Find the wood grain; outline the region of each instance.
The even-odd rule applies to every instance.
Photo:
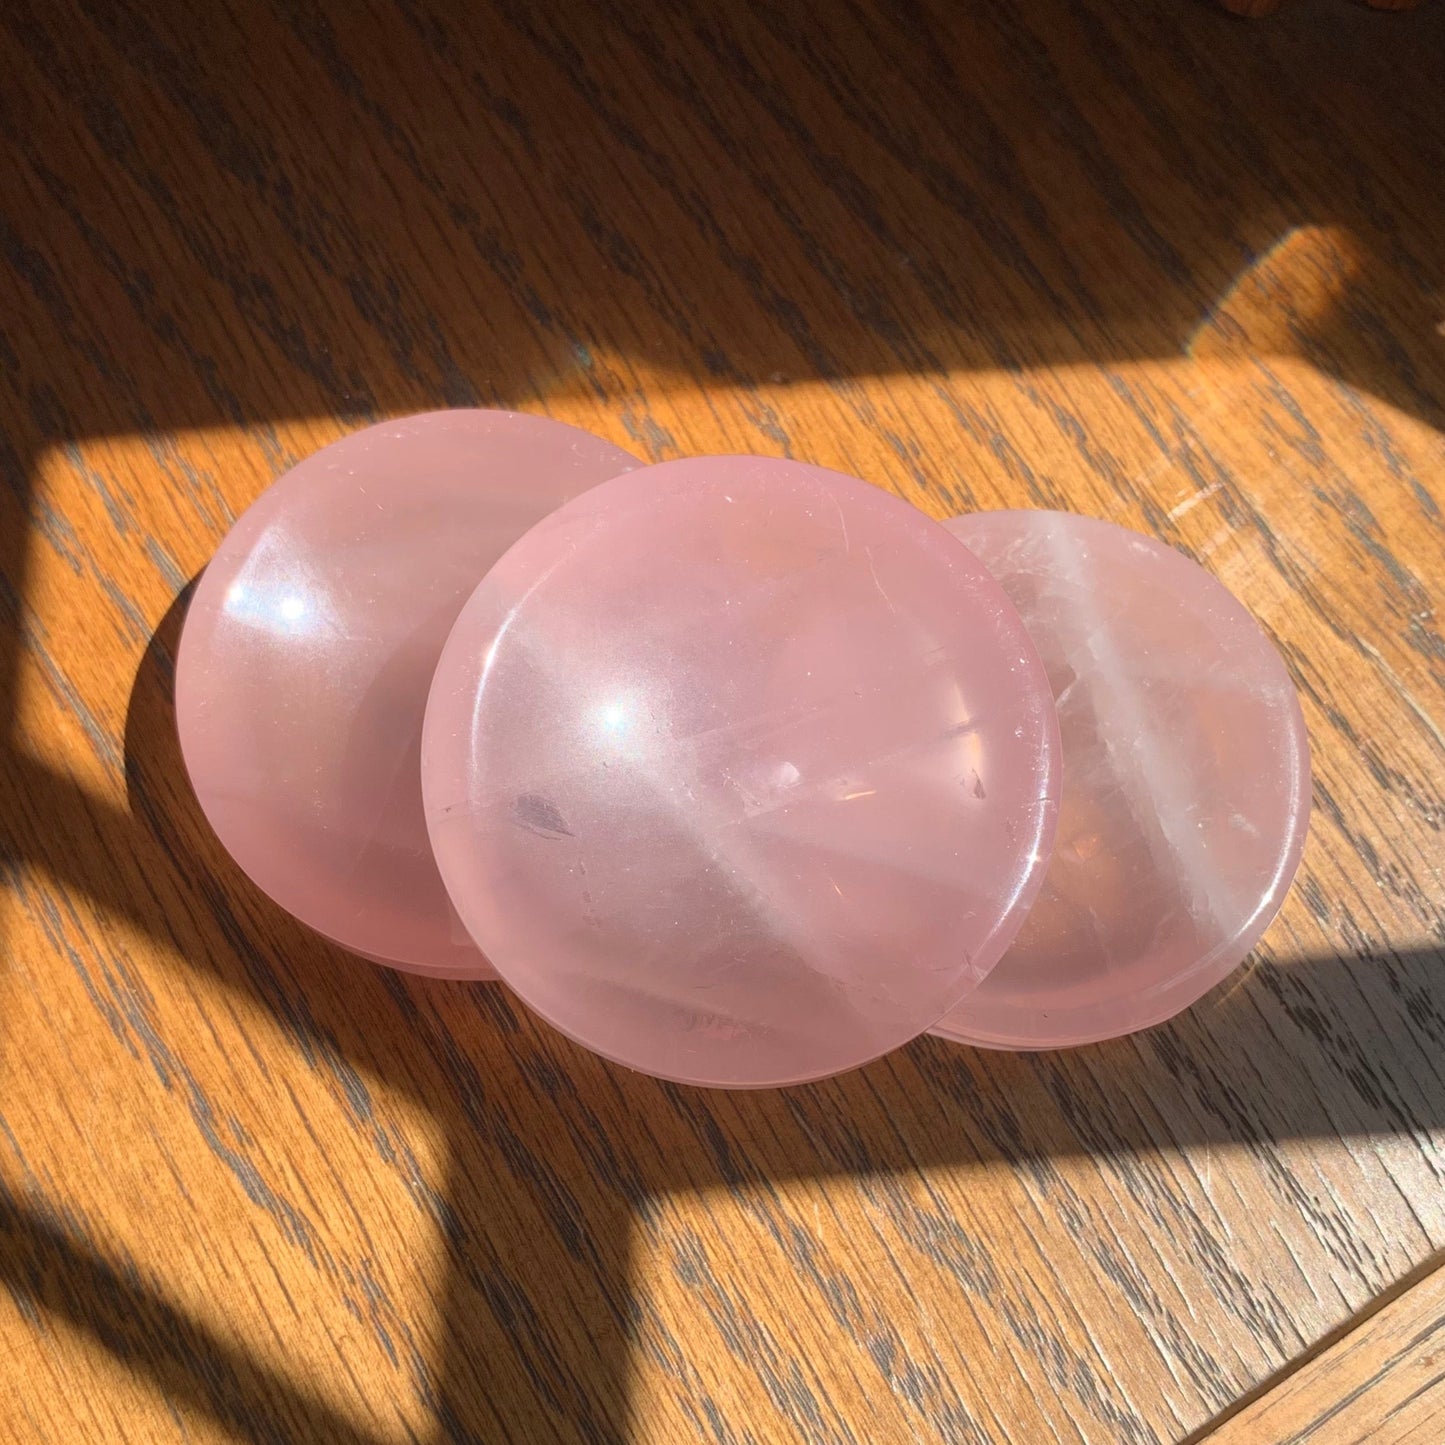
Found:
[[[1223,7],[1235,14],[1249,18],[1256,18],[1271,14],[1279,8],[1283,0],[1219,0]],[[1364,0],[1370,7],[1378,10],[1401,11],[1413,9],[1421,0]]]
[[[1254,1445],[1263,1441],[1289,1445],[1433,1445],[1445,1436],[1445,1271],[1436,1269],[1323,1353],[1202,1438],[1199,1445]]]
[[[1444,647],[1437,614],[1445,393],[1445,123],[1438,102],[1445,6],[1386,21],[1361,8],[1293,6],[1262,28],[1177,0],[789,6],[340,0],[12,0],[0,13],[0,926],[0,1414],[16,1440],[770,1442],[1171,1442],[1199,1429],[1445,1246]],[[184,590],[233,516],[284,466],[358,423],[429,406],[527,407],[588,427],[652,458],[723,449],[794,455],[862,474],[940,517],[971,506],[1067,506],[1145,528],[1203,560],[1276,636],[1300,684],[1315,751],[1315,824],[1298,888],[1249,967],[1176,1024],[1112,1045],[1041,1057],[990,1056],[927,1039],[855,1075],[787,1093],[711,1096],[628,1076],[549,1034],[494,988],[429,984],[358,964],[276,913],[223,858],[189,797],[173,739],[169,679]]]

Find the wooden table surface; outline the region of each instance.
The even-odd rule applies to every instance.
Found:
[[[1192,0],[768,4],[489,0],[10,0],[0,11],[0,930],[0,1436],[7,1441],[491,1442],[1173,1442],[1196,1438],[1428,1271],[1445,1241],[1445,643],[1435,605],[1445,572],[1445,5],[1389,17],[1336,0],[1303,0],[1252,26]],[[362,422],[430,407],[527,408],[589,428],[650,458],[729,450],[792,455],[861,474],[937,516],[995,505],[1072,507],[1157,533],[1222,577],[1278,640],[1300,687],[1314,746],[1314,827],[1297,887],[1248,967],[1170,1027],[1074,1053],[1009,1057],[924,1040],[858,1073],[795,1091],[715,1095],[636,1078],[569,1045],[492,987],[420,982],[348,958],[272,908],[224,858],[190,798],[175,746],[169,688],[183,592],[232,518],[284,467]],[[1365,1329],[1405,1319],[1425,1379],[1432,1314],[1409,1293]],[[1289,1433],[1259,1400],[1219,1428],[1230,1445]],[[1352,1389],[1383,1356],[1374,1337],[1340,1344]]]

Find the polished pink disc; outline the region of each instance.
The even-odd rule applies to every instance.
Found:
[[[538,417],[498,411],[461,410],[422,415],[369,427],[321,450],[280,478],[233,526],[198,583],[183,629],[176,676],[177,719],[183,755],[201,806],[226,849],[261,888],[297,918],[355,952],[416,971],[474,977],[492,974],[450,908],[430,850],[421,802],[419,760],[422,715],[434,665],[459,610],[487,569],[529,526],[584,489],[639,464],[627,454],[586,432]]]
[[[958,1040],[1002,1048],[1041,1049],[1099,1040],[1157,1024],[1193,1003],[1243,961],[1277,911],[1297,867],[1307,827],[1310,783],[1307,739],[1296,691],[1277,651],[1245,608],[1211,575],[1172,548],[1109,523],[1059,512],[1017,511],[962,515],[946,525],[994,574],[1021,613],[1047,667],[1057,704],[1063,743],[1063,794],[1057,841],[1042,892],[1012,947],[983,984],[933,1031]]]
[[[556,1027],[610,1058],[670,1080],[761,1087],[813,1078],[854,1066],[918,1035],[977,984],[1004,950],[1036,889],[1054,826],[1059,748],[1049,685],[1016,612],[988,573],[936,523],[878,488],[817,467],[759,458],[717,457],[666,462],[611,481],[553,513],[506,553],[465,606],[440,659],[426,714],[422,767],[427,816],[437,860],[460,917],[506,981]]]

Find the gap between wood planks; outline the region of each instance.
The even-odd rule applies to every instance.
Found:
[[[1437,1322],[1445,1317],[1445,1255],[1435,1255],[1372,1300],[1341,1325],[1180,1441],[1180,1445],[1297,1445],[1340,1445],[1368,1438],[1372,1445],[1389,1445],[1407,1438],[1402,1433],[1383,1437],[1351,1408],[1389,1388],[1385,1381],[1421,1364],[1424,1353],[1440,1349],[1420,1331],[1417,1316],[1423,1311]],[[1443,1371],[1409,1391],[1389,1416],[1441,1389]],[[1328,1371],[1329,1384],[1322,1391],[1311,1389],[1306,1377]],[[1349,1363],[1378,1361],[1363,1377]],[[1320,1427],[1337,1425],[1337,1432],[1319,1434]],[[1398,1427],[1407,1432],[1413,1427],[1402,1417]]]

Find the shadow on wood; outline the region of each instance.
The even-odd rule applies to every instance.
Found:
[[[67,1210],[60,1204],[53,1218],[37,1217],[34,1203],[22,1206],[0,1183],[0,1283],[37,1324],[42,1314],[50,1328],[59,1323],[88,1335],[124,1366],[155,1384],[178,1423],[191,1411],[208,1415],[238,1438],[256,1445],[289,1445],[298,1441],[324,1441],[328,1445],[379,1445],[376,1441],[326,1405],[166,1301],[127,1262],[106,1260],[67,1227]],[[6,1427],[17,1432],[22,1423],[11,1414]]]

